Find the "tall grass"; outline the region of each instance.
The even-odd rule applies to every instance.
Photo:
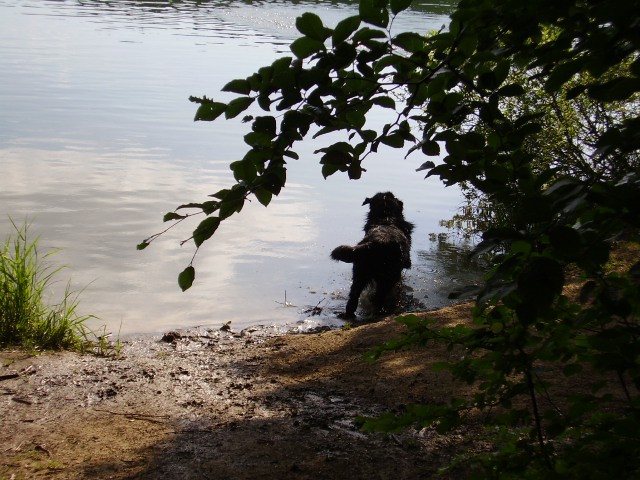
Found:
[[[52,349],[83,349],[87,340],[87,330],[83,325],[92,315],[80,315],[77,311],[79,293],[73,291],[68,283],[59,302],[51,304],[47,302],[57,275],[63,267],[56,267],[50,262],[50,257],[59,251],[55,250],[42,255],[38,251],[39,237],[31,238],[28,231],[30,226],[25,222],[20,228],[11,220],[13,230],[0,250],[0,346],[19,345],[35,348]]]

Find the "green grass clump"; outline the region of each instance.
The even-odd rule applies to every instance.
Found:
[[[0,248],[0,346],[18,345],[32,348],[51,349],[68,349],[81,350],[87,345],[87,330],[83,325],[92,315],[79,315],[77,311],[78,301],[78,293],[71,290],[68,283],[58,303],[48,304],[46,299],[50,292],[55,277],[63,267],[56,267],[50,263],[50,257],[59,251],[55,250],[40,256],[38,249],[39,237],[30,238],[28,234],[28,224],[19,227],[11,220],[14,230]]]

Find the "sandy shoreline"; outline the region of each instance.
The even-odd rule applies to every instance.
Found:
[[[465,431],[444,437],[429,429],[412,429],[392,435],[362,433],[354,423],[357,416],[376,416],[401,409],[403,404],[441,402],[461,393],[443,373],[433,374],[428,365],[454,355],[443,350],[419,350],[387,355],[374,365],[366,364],[361,356],[373,347],[402,333],[402,326],[390,319],[349,329],[301,335],[273,335],[261,329],[247,329],[241,334],[207,330],[192,330],[161,341],[159,336],[138,336],[125,339],[119,358],[107,358],[63,352],[34,356],[22,351],[1,351],[0,390],[0,478],[165,478],[275,479],[362,478],[428,478],[462,448],[477,448]],[[469,305],[459,305],[428,313],[445,324],[467,318]]]

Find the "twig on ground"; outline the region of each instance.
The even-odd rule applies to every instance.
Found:
[[[326,300],[326,298],[323,298],[317,303],[315,307],[311,307],[304,311],[305,314],[309,314],[312,316],[319,315],[323,312],[323,307],[320,307],[320,304]]]
[[[284,296],[284,302],[280,302],[276,301],[274,302],[284,306],[285,307],[295,307],[295,305],[287,301],[287,293],[285,289]]]
[[[165,422],[158,420],[158,418],[163,419],[167,419],[170,417],[167,415],[163,415],[143,414],[127,412],[115,412],[110,410],[102,409],[94,409],[95,411],[107,413],[114,415],[124,416],[128,418],[139,420],[143,420],[148,421],[153,423],[164,424]]]

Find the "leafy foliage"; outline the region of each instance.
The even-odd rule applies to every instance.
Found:
[[[622,180],[626,175],[640,170],[640,158],[637,151],[613,152],[594,155],[599,137],[608,127],[616,122],[623,122],[635,115],[640,108],[640,95],[632,95],[624,102],[600,102],[585,95],[574,96],[580,84],[591,80],[589,73],[578,73],[556,91],[550,92],[545,89],[544,79],[529,70],[512,66],[507,82],[519,89],[516,96],[508,96],[500,100],[500,109],[511,120],[526,115],[536,115],[540,128],[538,133],[528,135],[522,146],[532,157],[532,169],[538,175],[547,169],[553,172],[553,181],[565,176],[577,177],[585,182]],[[450,221],[442,221],[441,224],[466,236],[472,236],[494,227],[508,226],[518,220],[518,204],[507,204],[494,201],[491,195],[481,192],[465,181],[460,183],[467,204]],[[628,75],[631,62],[627,60],[609,71],[606,76]],[[486,130],[482,120],[470,122],[461,126],[461,130],[474,131],[484,134]],[[475,91],[466,94],[477,98]],[[552,38],[548,30],[544,37]]]
[[[265,113],[244,116],[251,128],[244,138],[248,148],[244,157],[231,165],[237,183],[211,195],[216,200],[180,206],[196,213],[166,215],[164,220],[179,223],[193,214],[207,215],[190,237],[198,248],[211,237],[222,220],[242,210],[245,201],[253,194],[264,206],[285,186],[287,160],[298,158],[294,145],[306,137],[340,132],[347,137],[318,149],[325,178],[339,171],[356,180],[364,173],[363,162],[382,144],[435,158],[418,162],[420,170],[439,177],[445,185],[465,184],[513,213],[500,227],[484,230],[478,252],[501,251],[502,256],[478,297],[472,325],[441,329],[415,317],[403,317],[409,335],[373,353],[438,341],[465,350],[464,358],[447,366],[456,377],[477,387],[473,400],[454,400],[448,405],[411,406],[405,415],[365,423],[367,428],[391,429],[418,422],[445,431],[459,424],[470,409],[505,412],[490,418],[498,450],[472,461],[485,466],[484,474],[509,478],[574,477],[586,478],[635,477],[640,471],[639,401],[640,375],[640,264],[636,257],[624,271],[614,273],[605,269],[614,240],[638,231],[640,219],[640,175],[636,167],[640,135],[639,111],[631,107],[640,89],[640,41],[637,25],[638,0],[532,0],[524,3],[505,0],[462,0],[451,16],[450,28],[425,36],[412,32],[393,33],[392,22],[412,3],[405,0],[360,0],[359,13],[328,29],[316,15],[307,13],[295,22],[302,36],[290,45],[293,56],[281,58],[245,79],[232,80],[224,89],[240,96],[225,104],[203,97],[190,99],[198,105],[196,120],[231,119],[256,106]],[[580,156],[614,174],[576,175],[567,167],[566,151],[548,151],[541,165],[536,148],[549,120],[548,104],[531,96],[534,88],[563,102],[568,113],[581,101],[587,120],[614,105],[626,114],[611,115],[579,143]],[[564,397],[558,404],[542,371],[550,365],[569,379],[580,373],[592,386],[591,393]],[[565,293],[568,268],[575,270],[585,284],[576,301]],[[378,130],[367,125],[367,116],[373,108],[388,108],[390,121]],[[180,287],[189,289],[196,275],[191,264],[180,275]],[[139,244],[144,249],[157,235]]]

